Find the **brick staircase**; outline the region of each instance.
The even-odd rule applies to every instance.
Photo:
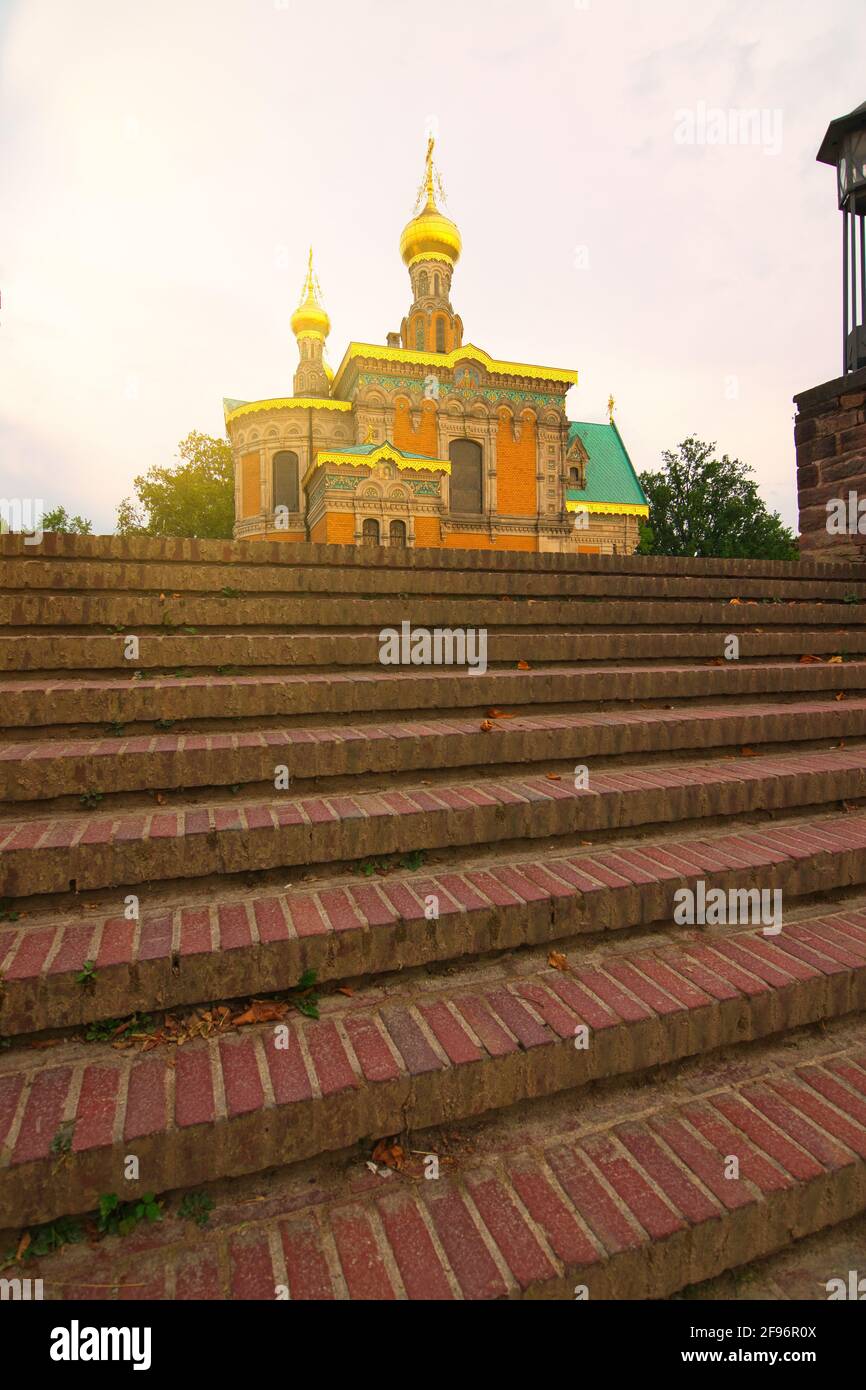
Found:
[[[866,1211],[866,575],[862,566],[428,551],[47,536],[40,548],[0,536],[0,900],[0,1261],[11,1250],[54,1298],[574,1298],[665,1298]],[[488,670],[380,666],[378,632],[411,625],[488,630]],[[774,935],[755,924],[677,925],[675,895],[702,882],[707,890],[782,889],[785,925]],[[106,1193],[128,1202],[151,1192],[162,1202],[162,1220],[98,1239],[92,1214]],[[204,1193],[213,1205],[202,1228],[183,1215]],[[319,1018],[308,1012],[313,971]]]

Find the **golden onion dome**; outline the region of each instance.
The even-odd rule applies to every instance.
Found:
[[[400,249],[403,261],[409,267],[422,259],[443,259],[454,265],[459,259],[462,249],[462,240],[458,227],[439,210],[435,200],[433,154],[434,142],[431,138],[428,145],[425,182],[426,203],[422,211],[407,224],[401,236]]]
[[[308,271],[301,297],[301,301],[291,320],[291,327],[295,337],[314,337],[326,339],[330,332],[330,318],[319,302],[320,289],[313,271],[312,248],[309,254]]]

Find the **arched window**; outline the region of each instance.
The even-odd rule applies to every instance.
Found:
[[[476,442],[465,438],[450,443],[449,454],[452,467],[450,493],[451,512],[459,514],[481,514],[483,507],[483,479],[482,475],[483,457],[482,447]]]
[[[418,298],[428,296],[429,290],[429,279],[427,271],[421,271],[418,278]]]
[[[407,540],[406,525],[402,520],[395,519],[390,522],[390,546],[397,548],[405,548]]]
[[[423,319],[419,317],[416,321],[415,332],[415,346],[416,350],[423,350],[424,346],[424,323]]]
[[[580,475],[578,467],[572,467],[569,471],[569,479],[571,484],[576,487],[579,487],[580,483]]]
[[[434,275],[434,295],[439,298],[440,295],[440,276],[437,272]]]
[[[446,351],[445,340],[445,318],[439,315],[436,320],[436,353],[443,353]]]
[[[297,453],[285,451],[276,454],[273,459],[273,475],[272,479],[273,493],[273,508],[284,506],[291,512],[299,512],[299,460]]]
[[[374,518],[368,518],[363,521],[362,536],[364,546],[378,546],[380,542],[380,533],[379,522]]]

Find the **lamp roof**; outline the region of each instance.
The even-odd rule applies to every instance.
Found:
[[[817,156],[817,161],[834,166],[838,163],[842,140],[848,133],[859,128],[866,129],[866,101],[846,115],[835,119],[830,123]]]

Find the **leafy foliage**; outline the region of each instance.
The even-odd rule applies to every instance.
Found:
[[[97,1222],[98,1230],[104,1235],[128,1235],[141,1221],[156,1222],[162,1219],[162,1206],[151,1193],[143,1195],[141,1199],[122,1203],[116,1193],[100,1195]]]
[[[85,1232],[80,1222],[74,1218],[64,1217],[41,1226],[31,1229],[21,1243],[18,1252],[11,1251],[0,1263],[0,1270],[7,1268],[18,1260],[25,1260],[43,1257],[53,1254],[67,1244],[76,1244],[85,1240]]]
[[[234,472],[231,448],[228,442],[193,430],[177,447],[181,463],[174,467],[152,466],[146,475],[134,478],[135,498],[125,498],[117,507],[117,532],[122,535],[142,535],[160,537],[231,538],[234,519]]]
[[[186,1193],[181,1202],[179,1209],[179,1216],[183,1219],[192,1221],[201,1228],[206,1226],[211,1212],[214,1206],[214,1202],[207,1193],[200,1191]]]
[[[113,1018],[95,1021],[87,1025],[85,1032],[85,1041],[90,1042],[122,1042],[129,1034],[146,1031],[152,1027],[153,1021],[151,1015],[136,1013],[124,1020],[118,1020]]]
[[[43,531],[56,533],[88,535],[92,534],[92,523],[78,515],[70,517],[63,506],[58,506],[43,515],[41,526]]]
[[[796,559],[799,552],[794,534],[785,527],[778,513],[770,513],[760,496],[750,466],[724,455],[718,458],[716,443],[705,443],[691,435],[676,448],[662,453],[663,467],[659,472],[643,472],[640,480],[650,506],[648,524],[642,526],[639,553],[678,556]]]

